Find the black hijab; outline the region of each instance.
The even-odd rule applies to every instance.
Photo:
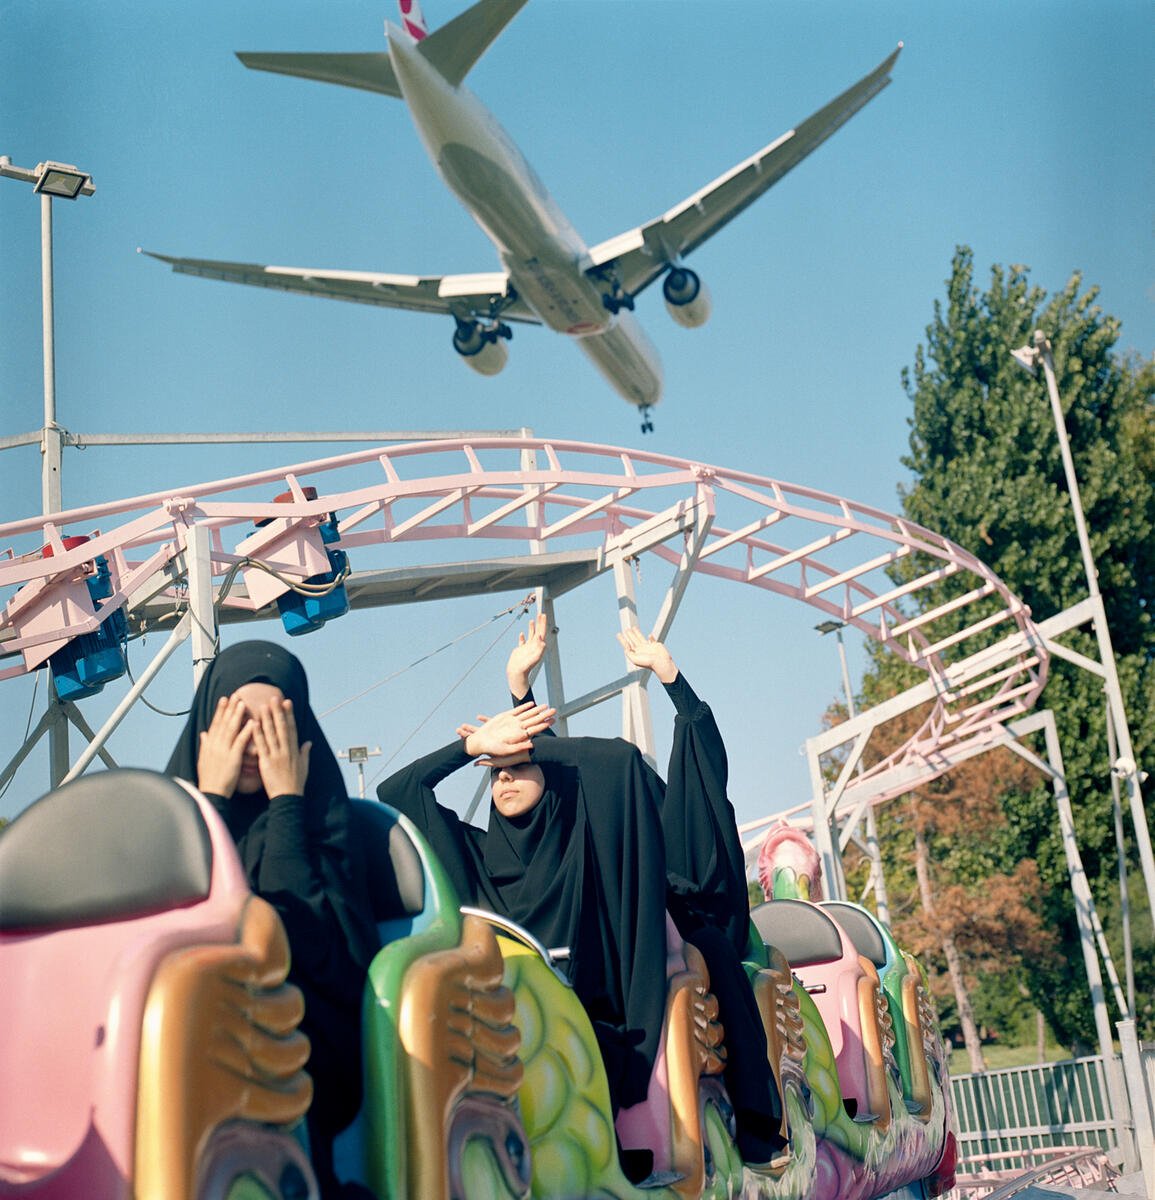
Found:
[[[366,891],[364,854],[352,830],[352,812],[339,764],[312,711],[304,667],[294,655],[275,643],[251,640],[226,648],[212,661],[198,685],[186,725],[169,760],[165,773],[196,784],[200,735],[209,729],[219,700],[251,682],[273,684],[291,701],[300,744],[311,742],[309,772],[304,791],[306,829],[310,845],[316,852],[324,893],[315,903],[323,903],[338,923],[353,961],[364,971],[378,945]],[[268,799],[262,791],[254,796],[210,797],[231,831],[251,884],[255,887],[265,846],[268,818]]]

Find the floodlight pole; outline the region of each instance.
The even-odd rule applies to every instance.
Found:
[[[1032,345],[1011,352],[1016,361],[1033,375],[1036,364],[1041,362],[1057,434],[1092,606],[1093,619],[1109,712],[1118,746],[1118,756],[1111,764],[1112,775],[1126,780],[1133,826],[1143,873],[1150,915],[1155,925],[1155,864],[1141,790],[1141,773],[1135,759],[1117,670],[1117,666],[1089,539],[1055,374],[1051,343],[1041,330],[1034,330]]]
[[[45,515],[62,510],[61,469],[64,434],[56,419],[54,352],[54,321],[52,199],[54,195],[69,199],[94,194],[95,188],[89,175],[70,164],[41,161],[34,170],[16,167],[6,154],[0,157],[0,176],[31,183],[40,196],[41,225],[42,326],[43,348],[43,422],[41,436],[42,466],[42,511]],[[52,713],[49,729],[49,761],[52,786],[57,786],[67,775],[69,767],[68,726],[53,683],[51,687]]]
[[[63,434],[56,421],[54,347],[53,243],[52,236],[52,196],[41,193],[41,239],[44,411],[42,453],[42,510],[45,514],[60,511],[62,507],[61,473]]]
[[[17,168],[6,154],[0,157],[0,176],[32,183],[40,198],[41,212],[42,324],[43,350],[43,395],[44,407],[41,446],[43,458],[42,469],[42,513],[62,511],[61,469],[64,434],[56,419],[54,345],[54,314],[52,201],[54,196],[71,199],[96,193],[90,176],[72,165],[49,161],[39,163],[35,169]]]
[[[355,746],[343,751],[337,751],[337,757],[356,765],[358,770],[358,794],[360,799],[365,799],[365,763],[369,757],[378,756],[382,753],[381,748],[377,747],[371,750],[366,746]]]

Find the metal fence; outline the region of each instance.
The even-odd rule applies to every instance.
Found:
[[[1098,1056],[952,1077],[951,1086],[963,1172],[981,1170],[983,1162],[1034,1149],[1064,1146],[1099,1147],[1116,1155],[1123,1147],[1123,1138],[1130,1125],[1130,1114],[1113,1113],[1104,1058]],[[1149,1088],[1155,1080],[1155,1048],[1144,1047],[1142,1057]],[[1121,1061],[1116,1055],[1109,1068],[1121,1073]]]

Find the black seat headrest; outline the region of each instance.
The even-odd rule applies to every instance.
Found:
[[[813,904],[800,900],[783,899],[767,901],[751,909],[751,917],[764,942],[780,950],[787,958],[792,968],[839,960],[843,953],[842,939],[837,925],[827,914]]]
[[[149,770],[123,768],[80,777],[37,800],[0,833],[0,929],[29,931],[123,920],[194,903],[207,897],[211,887],[212,850],[209,832],[194,798],[172,778]]]
[[[879,969],[887,964],[887,949],[883,938],[871,915],[855,905],[844,901],[821,901],[822,906],[842,926],[857,950]]]
[[[374,919],[380,921],[422,913],[425,902],[425,875],[419,852],[398,821],[396,813],[387,806],[375,801],[351,800],[354,816],[353,827],[365,850],[368,884]]]

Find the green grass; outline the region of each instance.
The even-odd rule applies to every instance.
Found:
[[[1032,1065],[1038,1063],[1037,1046],[1033,1044],[1018,1046],[992,1044],[983,1046],[983,1054],[987,1070],[993,1070]],[[952,1076],[972,1073],[966,1049],[951,1050],[949,1061],[949,1069]],[[1069,1049],[1053,1043],[1048,1039],[1045,1048],[1046,1062],[1052,1062],[1071,1058]]]

